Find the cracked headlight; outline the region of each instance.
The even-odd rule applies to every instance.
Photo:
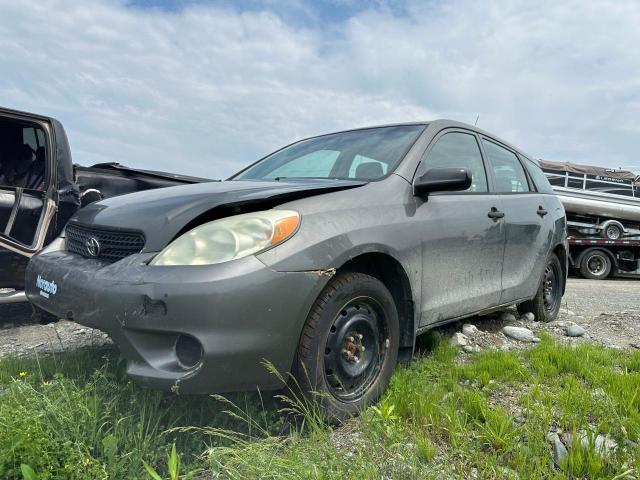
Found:
[[[150,265],[166,266],[173,265],[208,265],[222,263],[254,254],[283,242],[292,236],[297,230],[301,219],[297,212],[288,210],[269,210],[260,212],[242,214],[213,221],[195,228],[179,237],[170,244],[151,261]]]

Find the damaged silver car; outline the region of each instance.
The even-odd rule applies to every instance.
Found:
[[[40,309],[107,332],[126,357],[128,373],[140,384],[187,394],[282,388],[281,381],[264,367],[266,360],[285,376],[290,373],[305,392],[316,392],[329,419],[342,419],[375,402],[387,386],[398,359],[411,359],[417,334],[449,321],[515,304],[544,322],[556,318],[564,291],[567,265],[565,212],[536,163],[519,150],[492,135],[465,124],[440,119],[432,122],[384,126],[347,131],[298,141],[262,159],[227,180],[130,194],[97,202],[75,213],[62,236],[31,260],[26,273],[27,298]]]

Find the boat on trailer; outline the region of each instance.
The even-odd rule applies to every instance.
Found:
[[[601,224],[610,219],[619,221],[628,225],[627,229],[640,230],[640,177],[632,172],[624,170],[607,169],[599,167],[569,163],[552,162],[540,160],[539,164],[546,175],[568,214],[594,220],[596,224]]]
[[[600,280],[613,276],[621,276],[640,279],[640,177],[632,172],[576,164],[538,161],[565,208],[567,218],[570,267],[585,278]]]

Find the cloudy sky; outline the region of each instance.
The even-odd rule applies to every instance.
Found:
[[[636,166],[640,171],[640,2],[635,0],[545,1],[454,1],[246,0],[241,1],[133,0],[39,0],[35,2],[0,0],[0,105],[55,116],[66,126],[76,163],[89,164],[114,160],[134,167],[160,169],[221,179],[279,146],[302,137],[352,127],[444,117],[472,123],[478,114],[480,126],[516,144],[537,158],[612,166]]]

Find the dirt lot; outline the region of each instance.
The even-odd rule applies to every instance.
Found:
[[[514,310],[491,316],[473,318],[442,328],[443,334],[452,335],[461,331],[463,324],[471,323],[478,329],[477,333],[470,334],[466,341],[465,350],[471,352],[487,348],[525,348],[530,342],[516,340],[504,334],[503,328],[508,325],[526,328],[538,336],[540,331],[545,331],[572,343],[590,341],[619,348],[640,348],[640,280],[618,280],[596,281],[570,278],[559,319],[549,325],[507,314],[516,314]],[[19,357],[72,350],[79,348],[109,344],[110,340],[102,333],[65,320],[47,325],[34,325],[30,318],[32,309],[27,305],[0,306],[0,357],[11,356]],[[574,324],[584,329],[584,334],[574,337],[567,336],[567,329]]]
[[[589,336],[595,341],[601,344],[625,348],[631,346],[640,349],[640,280],[619,280],[597,281],[581,279],[570,279],[563,305],[564,317],[574,321],[585,327]],[[565,313],[567,309],[576,314],[573,319]]]

